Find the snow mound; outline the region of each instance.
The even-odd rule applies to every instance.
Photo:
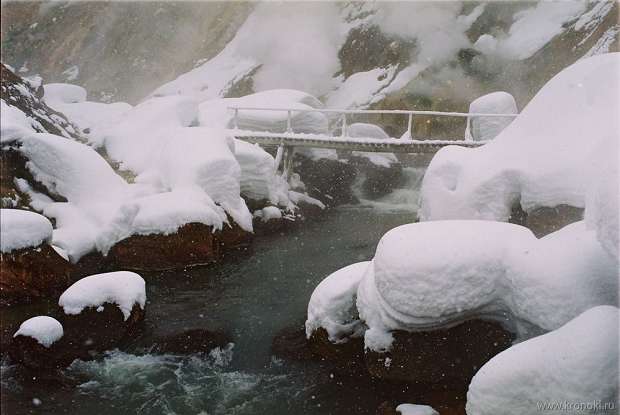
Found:
[[[476,415],[495,414],[518,415],[543,411],[557,414],[566,412],[585,413],[604,413],[609,410],[617,409],[618,395],[618,341],[619,313],[618,308],[610,306],[599,306],[586,311],[557,330],[516,345],[495,356],[481,368],[471,381],[467,397],[467,413]],[[594,405],[608,405],[606,409]],[[568,408],[562,405],[576,405]]]
[[[60,322],[53,318],[48,316],[36,316],[25,321],[21,324],[18,330],[12,337],[22,336],[29,337],[36,339],[38,343],[47,348],[60,339],[63,335],[63,328]]]
[[[254,212],[253,215],[256,218],[260,218],[263,223],[265,223],[271,220],[276,220],[282,218],[282,213],[280,209],[274,206],[268,206]]]
[[[390,138],[386,132],[380,127],[374,124],[362,123],[354,123],[347,127],[347,136],[355,138],[374,138],[383,139]],[[398,163],[397,157],[392,153],[363,152],[353,151],[351,155],[361,157],[378,166],[388,168]]]
[[[507,92],[499,91],[481,96],[470,103],[469,109],[469,113],[490,114],[518,114],[517,106],[513,96]],[[465,136],[466,140],[483,141],[492,140],[512,122],[514,118],[492,117],[468,117],[468,122]]]
[[[240,184],[241,194],[253,200],[267,200],[275,204],[279,204],[285,207],[288,206],[289,202],[287,193],[288,187],[285,183],[281,183],[276,174],[275,159],[258,145],[254,145],[240,140],[235,140],[235,156],[241,168]]]
[[[370,265],[370,260],[353,264],[343,268],[331,274],[322,281],[315,289],[308,304],[307,319],[305,325],[308,339],[316,329],[321,328],[326,329],[330,341],[337,343],[347,341],[348,337],[362,335],[362,326],[358,318],[355,306],[355,299],[358,285]]]
[[[304,111],[323,107],[322,103],[316,98],[301,91],[285,89],[279,89],[265,91],[238,98],[215,99],[206,101],[200,104],[200,124],[204,126],[227,128],[235,128],[234,111],[227,108],[232,107],[267,108],[282,108],[291,109],[291,128],[297,133],[306,133],[325,134],[328,130],[328,119],[325,114],[318,112],[310,112]],[[266,131],[282,133],[287,130],[288,111],[238,110],[236,125],[239,129],[255,131]]]
[[[543,331],[555,329],[590,307],[606,304],[618,304],[617,266],[598,243],[595,233],[587,230],[583,222],[576,223],[538,240],[528,229],[521,226],[497,222],[471,221],[438,221],[412,224],[400,226],[386,233],[379,243],[372,263],[358,287],[357,304],[359,315],[369,328],[365,335],[366,346],[375,350],[385,350],[391,348],[391,330],[415,331],[452,326],[471,318],[493,319],[500,322],[522,339]]]
[[[2,119],[0,125],[0,143],[8,142],[19,138],[23,136],[36,131],[35,127],[42,131],[44,129],[39,122],[27,116],[24,112],[13,106],[8,105],[4,100],[0,100],[0,111]]]
[[[548,82],[531,101],[517,118],[491,142],[479,148],[469,149],[452,146],[442,148],[431,161],[422,183],[420,220],[465,219],[507,220],[513,204],[518,203],[527,211],[540,207],[552,207],[561,204],[584,207],[587,190],[591,184],[590,166],[598,164],[601,147],[613,154],[618,139],[616,118],[619,108],[617,93],[619,87],[617,74],[620,69],[620,54],[614,53],[584,59],[565,69]]]
[[[97,308],[104,305],[105,303],[116,304],[122,312],[126,321],[129,317],[133,306],[137,303],[143,310],[145,305],[146,299],[145,282],[141,276],[135,273],[126,271],[114,272],[92,275],[79,280],[66,290],[61,296],[58,303],[63,309],[66,314],[73,315],[80,314],[84,308],[90,307]]]
[[[438,415],[440,414],[431,407],[432,406],[404,403],[406,404],[401,404],[396,407],[396,412],[398,412],[402,415]]]
[[[87,98],[87,92],[84,88],[77,85],[62,83],[52,83],[43,85],[44,91],[44,99],[48,105],[53,106],[52,104],[57,103],[69,104],[85,102]]]
[[[36,247],[44,243],[50,243],[52,239],[52,224],[47,218],[39,214],[28,211],[16,209],[0,209],[0,240],[1,244],[0,251],[6,253],[23,248]]]

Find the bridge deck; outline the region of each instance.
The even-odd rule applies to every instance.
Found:
[[[486,143],[479,141],[449,140],[411,140],[392,138],[383,139],[371,138],[336,137],[332,136],[312,134],[259,132],[243,130],[229,130],[236,138],[251,143],[257,143],[264,146],[278,146],[307,147],[337,149],[370,152],[413,153],[432,153],[443,147],[450,145],[457,145],[467,147],[477,147]]]

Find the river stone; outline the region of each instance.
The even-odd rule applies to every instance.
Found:
[[[64,344],[61,339],[48,347],[43,346],[35,339],[28,336],[19,335],[14,337],[8,346],[8,352],[13,362],[20,364],[32,370],[39,371],[49,371],[65,367],[71,364],[74,359],[73,355],[67,352]]]
[[[110,250],[106,258],[109,268],[143,271],[158,271],[210,264],[220,259],[225,252],[246,247],[250,244],[251,234],[243,230],[236,224],[232,226],[225,225],[221,231],[213,232],[213,227],[200,223],[189,223],[179,228],[177,232],[167,235],[161,234],[139,235],[133,235],[115,244]]]
[[[539,238],[554,232],[572,223],[583,220],[584,209],[566,205],[559,205],[553,208],[545,207],[539,208],[532,211],[528,212],[525,221],[525,226],[531,230]]]
[[[58,294],[71,285],[71,277],[72,265],[62,257],[48,244],[42,244],[35,248],[26,248],[0,254],[0,260],[2,264],[0,268],[0,305],[5,306],[29,302],[35,299],[52,297]]]
[[[401,164],[395,163],[389,167],[381,166],[371,163],[368,159],[361,157],[353,156],[349,159],[357,168],[359,171],[364,173],[365,179],[362,184],[362,188],[365,196],[371,199],[376,199],[387,195],[396,187],[403,182],[404,177]]]
[[[356,203],[357,199],[353,194],[352,187],[357,175],[357,169],[352,165],[343,161],[321,158],[323,159],[313,160],[300,154],[295,154],[295,160],[294,171],[298,172],[303,179],[307,191],[310,196],[319,200],[328,206],[334,206],[351,203]]]
[[[145,310],[141,308],[138,304],[134,304],[129,316],[126,321],[122,312],[116,304],[104,303],[101,307],[85,307],[79,314],[73,315],[67,314],[60,308],[61,322],[64,328],[64,335],[61,341],[70,350],[70,354],[86,360],[96,353],[115,348],[139,334],[143,326],[145,314]]]
[[[328,332],[322,327],[314,331],[308,340],[312,353],[322,358],[323,360],[334,363],[338,370],[348,373],[355,373],[364,370],[364,351],[363,338],[351,338],[346,342],[337,344],[330,342]]]
[[[470,320],[451,328],[421,332],[393,331],[394,339],[391,350],[387,352],[377,352],[366,349],[365,360],[369,372],[375,377],[388,380],[401,381],[424,385],[433,384],[449,385],[458,388],[468,385],[471,379],[480,367],[494,356],[509,347],[513,339],[512,334],[504,330],[498,323],[480,320]]]
[[[231,337],[226,333],[215,331],[211,331],[204,329],[191,329],[186,331],[166,336],[155,340],[155,346],[154,350],[159,353],[180,354],[207,353],[216,348],[223,348],[231,342]]]

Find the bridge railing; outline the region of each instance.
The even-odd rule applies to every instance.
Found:
[[[286,112],[287,116],[286,121],[286,132],[294,135],[293,124],[293,113],[311,112],[322,113],[332,117],[335,115],[339,121],[341,128],[341,137],[348,137],[348,116],[367,114],[373,114],[380,115],[384,114],[393,115],[401,115],[407,117],[407,129],[406,133],[410,139],[413,139],[413,116],[433,116],[448,117],[467,118],[468,128],[473,119],[482,117],[515,118],[519,114],[478,113],[446,112],[438,111],[414,110],[376,110],[360,109],[356,110],[307,108],[308,109],[290,108],[279,108],[231,106],[227,109],[233,112],[233,128],[238,130],[238,117],[240,111],[257,111],[280,112]],[[474,137],[468,136],[465,140],[472,141]]]

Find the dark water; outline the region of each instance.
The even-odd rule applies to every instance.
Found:
[[[371,259],[380,236],[391,228],[415,220],[415,212],[390,212],[367,208],[340,208],[315,221],[310,221],[295,231],[258,238],[250,252],[220,265],[147,277],[147,314],[148,336],[154,337],[193,328],[222,329],[231,334],[234,342],[233,350],[220,350],[208,356],[197,355],[183,356],[150,354],[138,349],[112,352],[101,358],[88,362],[77,361],[64,372],[64,381],[26,378],[19,368],[3,363],[2,368],[2,413],[13,414],[299,414],[373,414],[381,400],[368,385],[353,384],[317,364],[285,361],[272,357],[270,349],[274,336],[283,329],[303,323],[309,298],[313,289],[326,275],[350,263]],[[24,318],[39,312],[45,305],[8,310],[6,318]]]

